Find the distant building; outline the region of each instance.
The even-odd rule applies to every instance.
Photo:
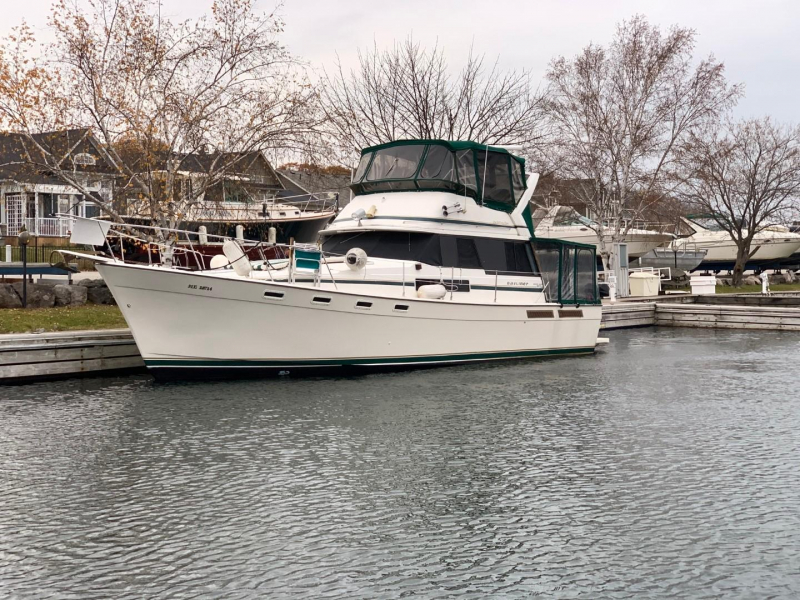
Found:
[[[115,172],[101,146],[87,128],[35,134],[32,141],[20,134],[0,133],[0,236],[16,237],[24,225],[31,232],[39,236],[54,237],[66,237],[71,233],[72,219],[65,215],[92,217],[99,215],[99,208],[83,196],[79,190],[66,184],[53,173],[41,166],[45,162],[37,144],[60,159],[60,164],[72,170],[88,190],[108,200],[113,199]]]
[[[287,179],[308,190],[312,193],[321,193],[328,192],[338,194],[338,203],[340,208],[345,206],[350,202],[351,192],[349,186],[351,182],[351,176],[326,173],[321,170],[317,171],[308,169],[296,168],[281,168],[277,172]]]
[[[174,169],[180,194],[187,204],[183,220],[189,223],[240,223],[263,222],[269,215],[270,208],[277,204],[298,203],[302,206],[316,201],[311,191],[275,170],[262,151],[254,151],[246,154],[224,153],[196,153],[163,159],[153,172],[155,176],[166,174],[168,166]],[[134,185],[124,192],[127,198],[124,212],[131,217],[150,218],[148,202],[140,202]],[[223,172],[221,180],[202,191],[193,186],[203,186],[208,175]],[[178,165],[167,165],[168,161],[179,161]]]

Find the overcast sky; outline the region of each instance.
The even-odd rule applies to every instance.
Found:
[[[470,45],[493,59],[498,58],[502,67],[530,69],[535,79],[541,79],[551,58],[558,55],[572,56],[590,41],[605,44],[611,39],[616,23],[638,13],[664,28],[674,23],[694,28],[698,35],[697,56],[713,53],[726,64],[728,80],[746,84],[746,95],[735,112],[741,116],[771,115],[780,120],[797,122],[800,102],[800,0],[676,0],[660,1],[606,0],[524,0],[520,1],[424,0],[385,1],[339,0],[286,0],[281,11],[286,25],[283,40],[293,52],[318,68],[332,65],[337,52],[346,66],[355,63],[357,51],[375,43],[384,48],[411,35],[427,46],[439,41],[454,68],[463,61]],[[2,33],[23,19],[46,36],[45,27],[51,0],[2,0]],[[211,0],[163,0],[164,12],[178,19],[194,17],[211,4]],[[260,0],[260,7],[270,11],[277,3]]]

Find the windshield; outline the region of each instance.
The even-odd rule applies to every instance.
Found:
[[[587,218],[582,216],[573,209],[568,207],[560,207],[558,210],[553,222],[554,226],[583,226],[593,228],[597,225],[594,222]]]
[[[425,146],[401,146],[383,149],[376,152],[366,176],[366,181],[373,181],[389,179],[406,179],[415,176]]]
[[[712,231],[724,231],[717,221],[712,218],[708,217],[699,217],[697,218],[690,218],[690,220],[705,229]]]

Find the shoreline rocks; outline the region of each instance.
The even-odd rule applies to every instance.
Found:
[[[50,285],[38,284],[28,282],[27,287],[27,307],[32,308],[50,308],[54,306],[56,297],[54,287]],[[21,300],[23,295],[23,281],[12,284],[13,289]]]
[[[56,285],[54,288],[56,299],[55,306],[79,306],[87,303],[88,295],[88,287],[77,285]]]
[[[115,305],[116,303],[108,287],[102,279],[87,280],[89,279],[79,282],[78,286],[84,287],[87,291],[87,295],[88,301],[95,304],[110,305]]]
[[[116,303],[109,289],[102,280],[84,280],[75,285],[55,284],[50,283],[44,284],[27,282],[27,308],[46,308],[68,306],[79,306],[89,303],[101,305],[115,305]],[[0,283],[0,308],[22,308],[23,281],[12,283]]]

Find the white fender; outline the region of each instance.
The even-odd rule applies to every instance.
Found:
[[[241,247],[234,240],[226,240],[223,245],[223,253],[230,263],[237,274],[242,277],[248,277],[252,269],[252,265]]]

